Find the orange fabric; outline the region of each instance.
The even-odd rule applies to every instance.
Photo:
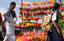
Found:
[[[54,0],[49,0],[49,1],[54,3],[56,1]]]

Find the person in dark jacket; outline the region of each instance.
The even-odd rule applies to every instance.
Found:
[[[63,38],[61,30],[58,24],[57,24],[59,19],[61,18],[61,15],[59,11],[60,5],[57,3],[55,3],[54,6],[52,16],[52,20],[51,18],[52,24],[52,29],[50,30],[53,30],[49,33],[50,39],[50,41],[63,41]]]

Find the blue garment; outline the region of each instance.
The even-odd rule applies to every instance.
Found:
[[[53,31],[49,33],[50,39],[50,41],[63,41],[63,39],[61,35],[59,35],[55,27],[53,27],[52,30]]]

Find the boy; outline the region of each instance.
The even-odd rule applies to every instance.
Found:
[[[4,22],[6,22],[6,35],[3,41],[16,41],[15,38],[15,20],[14,19],[16,18],[16,14],[14,10],[16,6],[16,3],[15,2],[11,2],[9,10],[4,14],[5,20]]]

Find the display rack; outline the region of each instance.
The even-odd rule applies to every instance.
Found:
[[[21,23],[17,25],[16,26],[16,30],[19,31],[20,31],[17,36],[16,41],[46,41],[47,39],[47,34],[50,29],[51,26],[49,22],[51,17],[53,5],[54,2],[33,2],[30,4],[26,2],[24,3],[22,3],[22,7],[20,9],[20,13],[21,15],[22,16],[18,17],[22,19],[22,23]]]

